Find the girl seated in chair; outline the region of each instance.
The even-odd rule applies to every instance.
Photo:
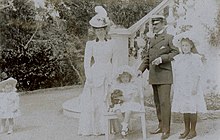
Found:
[[[135,82],[135,75],[133,71],[130,66],[125,65],[125,66],[120,67],[117,73],[116,74],[116,78],[115,82],[112,87],[111,100],[110,111],[115,112],[117,115],[121,124],[122,128],[121,132],[122,136],[126,136],[128,133],[128,125],[132,112],[139,111],[140,111],[142,106],[141,105],[138,100],[139,96],[138,91],[138,87],[136,83]]]

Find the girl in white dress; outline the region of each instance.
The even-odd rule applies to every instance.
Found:
[[[189,33],[185,33],[182,35],[180,35],[175,38],[179,38],[180,44],[181,42],[181,46],[180,48],[182,53],[173,58],[175,59],[174,64],[174,78],[175,80],[173,85],[174,87],[174,93],[172,105],[172,112],[178,112],[183,113],[185,127],[185,131],[184,132],[180,134],[179,138],[182,139],[186,138],[187,139],[191,139],[196,136],[196,132],[197,114],[199,112],[203,113],[206,112],[206,106],[203,94],[203,92],[201,84],[201,77],[203,70],[203,65],[201,56],[198,53],[195,47],[195,44],[196,40],[191,39]]]
[[[113,112],[117,112],[116,113],[122,126],[122,130],[121,132],[122,136],[126,136],[128,133],[128,125],[130,118],[131,115],[133,111],[140,111],[142,106],[141,105],[138,99],[139,99],[139,90],[137,84],[136,82],[135,84],[135,74],[132,68],[126,65],[121,67],[120,67],[116,75],[116,81],[113,86],[112,89],[112,95],[115,94],[121,95],[117,93],[120,92],[122,93],[122,96],[119,96],[115,98],[117,102],[117,99],[119,102],[114,105],[112,109]]]
[[[16,94],[16,88],[17,80],[13,78],[10,78],[1,82],[0,83],[0,116],[1,122],[0,133],[3,133],[5,130],[6,123],[7,119],[9,123],[9,128],[7,133],[10,134],[13,132],[14,118],[20,116],[19,103],[19,97],[17,92]]]
[[[78,135],[100,135],[104,134],[105,127],[104,118],[104,113],[108,110],[104,102],[105,101],[109,86],[112,80],[112,66],[113,48],[112,41],[106,39],[109,24],[107,14],[104,8],[100,6],[95,6],[95,10],[97,13],[89,22],[92,27],[93,27],[95,34],[97,38],[92,41],[88,41],[86,44],[84,61],[84,65],[86,80],[83,91],[80,97],[80,108],[81,112],[79,122]],[[94,63],[91,62],[94,61]]]

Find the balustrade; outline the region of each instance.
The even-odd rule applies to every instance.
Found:
[[[152,15],[158,14],[163,15],[166,17],[167,23],[167,32],[170,34],[175,35],[183,31],[182,27],[185,22],[186,18],[186,10],[192,10],[195,1],[193,0],[163,0],[160,4],[151,11],[137,22],[127,29],[115,28],[111,29],[110,32],[111,37],[116,40],[116,43],[115,52],[121,52],[117,54],[116,53],[115,61],[118,61],[116,67],[122,65],[126,64],[130,64],[129,61],[129,57],[135,57],[131,55],[136,55],[136,61],[141,60],[141,52],[148,42],[148,39],[153,37],[154,36],[152,24],[150,18],[151,20]],[[135,50],[137,53],[133,53]]]
[[[169,28],[172,30],[174,29],[174,24],[175,20],[173,16],[173,14],[174,0],[163,0],[160,4],[151,11],[145,16],[137,22],[127,29],[120,29],[122,28],[117,29],[114,28],[110,30],[110,34],[112,38],[116,40],[116,43],[115,52],[121,52],[115,55],[116,56],[114,60],[118,62],[116,67],[121,65],[128,64],[129,62],[129,56],[132,57],[132,50],[137,52],[136,55],[137,55],[136,59],[141,61],[141,52],[143,48],[147,42],[147,38],[153,37],[153,30],[152,25],[150,20],[152,15],[159,14],[163,15],[168,18],[168,20],[169,26],[173,26],[173,28]],[[170,9],[167,12],[166,9]],[[131,54],[128,53],[130,52]]]

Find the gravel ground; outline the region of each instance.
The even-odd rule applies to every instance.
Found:
[[[22,113],[22,117],[16,118],[14,134],[8,135],[6,133],[0,134],[0,140],[103,140],[105,136],[91,136],[85,137],[77,135],[78,123],[78,119],[68,118],[62,114],[62,103],[67,100],[77,96],[81,93],[82,89],[81,86],[76,86],[69,88],[40,90],[30,93],[20,95],[20,104]],[[197,136],[194,140],[208,140],[206,139],[215,140],[220,140],[220,119],[216,120],[206,120],[198,123],[197,128]],[[179,134],[183,129],[183,124],[179,123],[171,123],[171,135],[168,140],[177,140]],[[140,129],[130,134],[126,139],[131,140],[142,140],[142,135]],[[154,121],[147,121],[147,129],[150,130],[156,128],[156,120]],[[147,140],[159,140],[161,135],[151,135],[147,132]],[[115,135],[112,139],[116,140],[121,139],[120,135]]]

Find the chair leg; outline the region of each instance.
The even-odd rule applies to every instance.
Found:
[[[143,140],[146,140],[147,135],[146,137],[146,130],[147,132],[146,127],[146,123],[145,114],[142,114],[141,117],[142,130],[143,136]]]
[[[109,140],[110,132],[110,127],[111,127],[110,123],[110,119],[106,118],[105,120],[106,124],[105,136],[105,140]]]

